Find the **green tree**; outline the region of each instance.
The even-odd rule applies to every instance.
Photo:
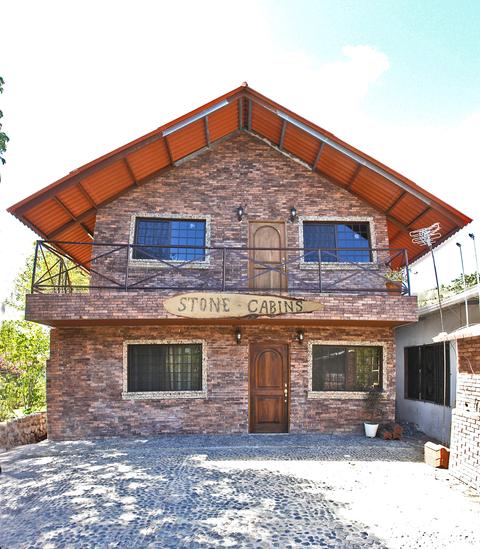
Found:
[[[27,258],[24,266],[15,279],[11,294],[4,303],[18,310],[24,310],[25,306],[26,294],[31,292],[32,277],[35,257],[34,249]],[[51,252],[45,249],[41,254],[39,251],[36,270],[36,281],[43,279],[46,285],[53,285],[56,281],[61,269],[58,256]],[[88,286],[89,282],[89,278],[88,273],[78,267],[70,260],[64,258],[64,268],[69,269],[68,274],[70,283],[75,286]],[[51,292],[55,288],[48,288]],[[67,287],[64,291],[69,291]]]
[[[6,133],[2,131],[2,125],[0,121],[0,162],[2,165],[6,163],[4,156],[5,151],[6,153],[7,144],[9,140],[9,138]],[[3,92],[4,80],[0,75],[0,94],[4,93]],[[0,119],[3,118],[3,113],[0,109]]]
[[[15,411],[20,409],[25,413],[30,413],[44,407],[46,402],[45,395],[46,385],[45,380],[46,362],[49,352],[49,335],[48,330],[36,324],[25,321],[3,321],[0,326],[0,420],[7,419],[14,415]]]

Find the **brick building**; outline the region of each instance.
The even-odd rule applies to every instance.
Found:
[[[45,240],[38,242],[31,294],[27,296],[26,318],[53,327],[47,377],[49,435],[53,440],[116,435],[151,435],[163,433],[356,432],[369,417],[364,405],[365,394],[372,386],[381,390],[381,405],[375,419],[393,420],[395,405],[394,327],[417,320],[416,298],[409,295],[407,264],[425,252],[411,243],[408,231],[440,221],[445,239],[471,220],[388,167],[244,85],[239,88],[121,148],[86,165],[10,208],[11,212]]]
[[[451,455],[449,467],[453,475],[480,492],[480,324],[476,323],[456,330],[448,334],[439,334],[434,340],[438,342],[446,341],[454,348],[457,359],[456,364],[457,373],[456,400],[452,413],[451,438]]]

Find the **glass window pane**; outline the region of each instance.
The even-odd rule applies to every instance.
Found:
[[[367,391],[372,388],[382,386],[382,347],[365,347],[361,346],[345,347],[322,345],[314,345],[312,351],[312,390],[317,391]]]
[[[202,344],[196,344],[173,344],[169,345],[157,344],[128,345],[128,392],[170,391],[196,391],[202,389]]]
[[[322,248],[322,261],[327,262],[333,262],[337,261],[335,249],[335,225],[331,224],[310,222],[305,222],[303,226],[305,255],[305,261],[310,262],[318,262],[318,250]]]
[[[313,346],[312,367],[312,390],[317,391],[326,391],[345,390],[345,357],[346,351],[344,347],[326,346]]]
[[[369,227],[368,223],[337,223],[305,222],[303,226],[305,254],[305,261],[310,262],[318,262],[318,249],[321,249],[321,258],[322,262],[370,262],[371,258],[369,232]]]
[[[206,221],[193,220],[137,219],[134,243],[140,246],[134,248],[133,257],[137,259],[153,259],[187,261],[194,260],[205,260],[205,241]]]

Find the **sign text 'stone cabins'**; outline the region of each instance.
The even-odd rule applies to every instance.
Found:
[[[306,432],[359,433],[364,419],[393,420],[395,405],[394,326],[416,321],[416,297],[410,297],[407,265],[426,251],[410,242],[409,231],[440,221],[443,241],[471,220],[389,167],[243,84],[217,99],[80,168],[11,207],[9,211],[39,235],[31,294],[27,296],[27,319],[52,326],[47,395],[49,438],[57,439],[185,433]],[[377,418],[366,417],[364,396],[373,385],[383,392]]]

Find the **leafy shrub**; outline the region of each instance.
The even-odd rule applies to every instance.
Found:
[[[8,419],[14,415],[15,410],[22,409],[24,413],[30,413],[44,407],[46,402],[45,385],[45,372],[49,349],[49,334],[46,329],[36,324],[25,321],[5,321],[0,324],[0,420]]]

